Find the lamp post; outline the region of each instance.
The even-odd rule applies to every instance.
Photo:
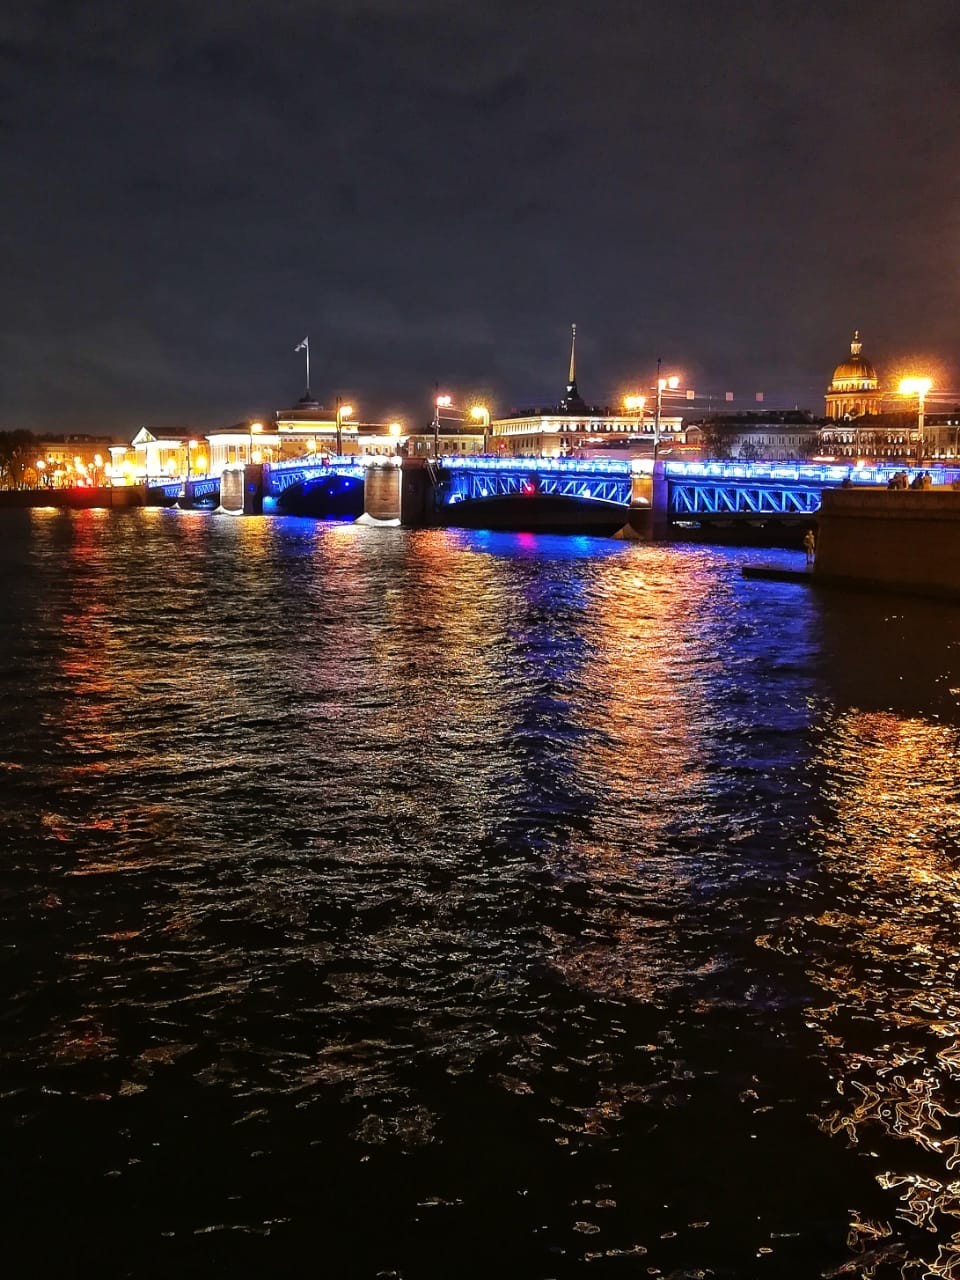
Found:
[[[483,426],[483,454],[486,455],[489,450],[488,443],[490,420],[490,413],[488,408],[484,405],[476,405],[471,410],[471,416],[473,419],[481,422]]]
[[[389,433],[394,443],[394,452],[396,455],[399,451],[399,440],[402,433],[402,424],[398,421],[394,421],[388,424]]]
[[[343,404],[339,395],[336,401],[336,433],[337,457],[342,456],[342,424],[344,419],[353,415],[353,406],[348,404]]]
[[[925,397],[932,387],[932,380],[928,378],[909,377],[901,380],[898,388],[900,393],[906,395],[916,395],[918,402],[917,433],[917,460],[918,466],[922,459],[924,448],[924,403]]]
[[[452,398],[449,394],[439,395],[435,397],[435,408],[433,425],[434,439],[434,458],[436,459],[439,455],[439,435],[440,413],[440,408],[449,408],[452,404]]]
[[[252,463],[253,459],[253,436],[262,432],[263,428],[263,424],[258,421],[250,422],[249,431],[249,439],[248,462]]]
[[[654,443],[653,458],[655,463],[658,456],[660,441],[660,430],[662,399],[663,392],[667,389],[674,390],[679,386],[679,377],[675,375],[661,377],[661,368],[662,360],[658,356],[657,365],[656,394],[656,403],[654,423]]]
[[[646,397],[641,395],[631,394],[624,398],[623,403],[625,411],[637,414],[637,431],[638,439],[642,434],[643,414],[646,401]]]

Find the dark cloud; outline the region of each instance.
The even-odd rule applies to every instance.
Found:
[[[423,411],[435,381],[489,389],[501,406],[555,395],[562,384],[568,323],[579,322],[583,390],[600,401],[648,375],[658,353],[685,369],[700,388],[744,390],[818,407],[823,381],[857,324],[877,362],[915,350],[951,369],[957,271],[957,121],[949,90],[960,42],[960,15],[953,0],[800,3],[738,0],[531,0],[464,6],[456,0],[249,0],[245,3],[30,0],[0,17],[0,118],[4,143],[0,260],[7,304],[0,319],[0,417],[5,426],[62,426],[66,406],[75,426],[229,421],[299,395],[300,367],[291,347],[309,331],[321,394],[348,391],[373,412]]]

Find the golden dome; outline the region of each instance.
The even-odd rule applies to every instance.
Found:
[[[850,348],[851,354],[850,359],[843,362],[836,367],[833,374],[832,385],[855,383],[858,389],[875,389],[878,385],[878,377],[874,366],[861,355],[862,345],[858,329],[854,334]]]

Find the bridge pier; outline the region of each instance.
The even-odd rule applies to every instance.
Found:
[[[264,483],[264,465],[254,463],[225,468],[221,476],[221,508],[228,513],[236,515],[260,515],[263,511]]]
[[[665,541],[670,537],[668,484],[663,459],[658,459],[654,464],[652,472],[637,473],[632,476],[630,508],[627,523],[617,536],[621,538],[645,541]]]
[[[395,522],[401,518],[401,506],[402,484],[400,467],[373,464],[366,467],[364,482],[364,516],[373,521],[381,522],[388,521]]]
[[[401,473],[400,518],[402,527],[417,528],[436,524],[435,483],[433,471],[427,458],[405,457],[402,461]]]

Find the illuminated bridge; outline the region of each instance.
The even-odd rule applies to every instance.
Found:
[[[847,483],[857,486],[885,486],[894,472],[906,472],[909,482],[918,471],[894,464],[869,467],[806,463],[700,462],[665,459],[655,481],[650,459],[450,456],[434,461],[408,460],[403,465],[404,489],[417,468],[426,486],[422,506],[404,523],[465,525],[483,528],[558,528],[568,526],[598,531],[622,529],[632,511],[653,507],[672,524],[805,523],[819,510],[823,489]],[[263,509],[354,519],[364,512],[371,469],[398,473],[400,458],[308,456],[262,467]],[[186,482],[156,481],[153,492],[165,502],[220,501],[221,477],[195,475]],[[934,487],[948,485],[960,477],[960,469],[930,468],[926,470]],[[235,467],[240,485],[249,485],[251,477]]]

